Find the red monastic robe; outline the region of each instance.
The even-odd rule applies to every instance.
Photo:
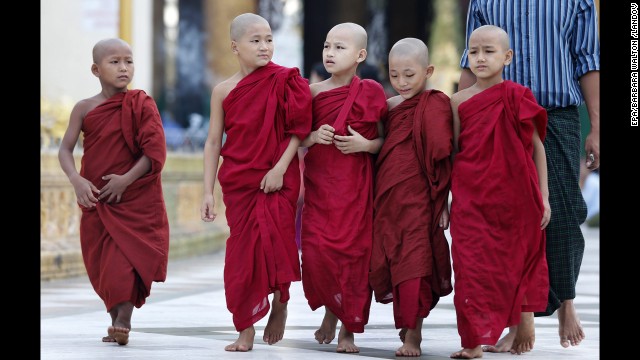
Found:
[[[304,182],[305,190],[301,236],[303,289],[312,311],[324,305],[335,314],[349,331],[361,333],[368,321],[371,298],[371,290],[367,280],[371,253],[373,210],[373,160],[371,154],[364,152],[343,154],[333,145],[316,144],[309,148],[305,158]],[[349,135],[348,125],[367,139],[378,138],[377,122],[386,116],[386,98],[382,86],[373,80],[360,80],[356,75],[349,85],[322,92],[313,99],[313,130],[326,123],[335,128],[336,135]]]
[[[377,160],[376,167],[374,235],[370,280],[377,301],[383,303],[393,301],[396,328],[415,328],[417,317],[426,317],[442,296],[446,296],[452,291],[449,247],[443,228],[439,227],[439,221],[443,211],[448,204],[451,169],[450,155],[452,150],[452,116],[449,99],[444,93],[436,90],[427,90],[421,94],[404,101],[389,111],[389,116],[385,126],[385,141]]]
[[[131,301],[138,308],[142,306],[149,295],[152,281],[163,282],[166,278],[169,244],[169,227],[161,184],[161,173],[166,157],[166,144],[161,120],[155,101],[142,90],[131,90],[115,95],[86,114],[82,126],[84,138],[80,175],[92,182],[99,190],[109,182],[101,177],[105,175],[114,174],[121,175],[129,171],[144,154],[151,160],[151,170],[128,186],[119,203],[99,201],[94,208],[81,208],[80,238],[83,258],[91,284],[103,301],[108,311],[121,302]]]
[[[506,80],[462,102],[458,108],[460,122],[459,153],[455,156],[452,179],[452,192],[451,225],[453,265],[455,277],[455,291],[454,300],[462,348],[472,348],[482,344],[494,345],[505,328],[520,323],[520,312],[545,311],[549,285],[545,249],[545,232],[540,229],[543,206],[533,154],[532,136],[535,126],[542,141],[545,137],[547,120],[546,111],[539,106],[529,89],[513,82]]]
[[[226,246],[224,282],[227,307],[232,314],[236,330],[241,331],[251,326],[267,314],[269,309],[268,295],[279,289],[281,293],[280,302],[288,302],[290,282],[301,280],[299,256],[295,240],[295,214],[300,185],[300,174],[297,156],[294,156],[285,173],[281,190],[266,194],[260,188],[260,182],[269,170],[273,168],[286,149],[293,134],[302,140],[309,134],[311,126],[311,96],[307,80],[301,77],[298,68],[286,68],[271,62],[244,77],[222,102],[225,114],[224,125],[227,136],[221,152],[223,159],[218,176],[222,191],[230,233]]]

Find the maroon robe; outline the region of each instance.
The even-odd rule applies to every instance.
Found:
[[[293,157],[284,175],[282,190],[266,194],[260,188],[260,182],[279,160],[287,147],[293,135],[303,140],[311,129],[311,96],[307,80],[302,78],[297,68],[286,68],[271,62],[257,69],[242,79],[223,101],[225,131],[227,136],[221,152],[223,160],[218,176],[222,190],[230,233],[226,246],[224,282],[227,307],[232,314],[236,330],[241,331],[251,326],[269,312],[268,295],[279,289],[281,293],[280,302],[288,302],[290,282],[301,280],[298,250],[295,240],[295,214],[300,185],[300,174],[297,156]]]
[[[373,156],[366,152],[343,154],[333,145],[315,144],[309,148],[305,157],[304,182],[305,190],[301,234],[303,288],[310,307],[314,310],[323,305],[335,314],[349,331],[361,333],[368,321],[371,296],[368,278],[372,239],[373,203]],[[386,98],[382,86],[373,80],[361,80],[356,75],[349,85],[319,93],[313,100],[313,130],[327,123],[336,129],[335,134],[348,136],[347,125],[368,139],[378,138],[377,122],[386,116]]]
[[[169,227],[161,184],[161,173],[166,157],[166,144],[161,119],[154,100],[141,90],[131,90],[115,95],[86,114],[82,126],[84,138],[80,174],[100,189],[109,182],[101,177],[111,174],[121,175],[129,171],[144,154],[152,161],[150,171],[129,185],[123,194],[119,203],[99,201],[94,208],[81,207],[80,239],[83,258],[91,284],[103,301],[108,311],[121,302],[131,301],[138,308],[142,306],[149,295],[152,281],[162,282],[166,279],[169,245]]]
[[[451,170],[450,156],[452,149],[452,116],[449,99],[442,91],[428,90],[401,103],[389,111],[389,116],[385,126],[385,140],[376,164],[374,238],[370,279],[377,302],[386,303],[393,301],[396,328],[415,328],[417,317],[426,318],[441,296],[446,296],[452,291],[449,246],[439,221],[443,211],[447,205]]]
[[[505,327],[518,325],[521,312],[545,311],[549,285],[545,249],[545,232],[540,229],[543,207],[536,168],[533,158],[533,133],[535,125],[541,140],[545,139],[547,118],[545,110],[539,106],[529,89],[513,82],[505,80],[461,103],[458,108],[460,122],[459,151],[455,156],[452,179],[452,192],[451,225],[453,265],[455,277],[455,291],[454,300],[462,348],[472,348],[482,344],[495,345]]]

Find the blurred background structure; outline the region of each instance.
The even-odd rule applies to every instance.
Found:
[[[60,0],[41,2],[41,148],[56,148],[65,130],[71,108],[77,101],[99,92],[99,84],[90,72],[92,47],[99,40],[110,37],[121,37],[132,45],[137,70],[131,87],[142,89],[155,98],[165,124],[169,149],[175,151],[197,151],[202,148],[208,125],[211,88],[237,71],[235,59],[230,51],[229,24],[234,17],[243,12],[259,13],[271,23],[276,46],[274,62],[287,66],[296,66],[308,78],[313,64],[321,60],[324,39],[329,29],[337,23],[349,21],[364,25],[369,35],[367,70],[377,72],[377,78],[390,89],[386,70],[388,49],[402,37],[419,37],[429,46],[436,71],[429,85],[452,95],[459,75],[458,62],[464,43],[464,22],[468,0],[405,0],[391,4],[390,0],[317,1],[307,0]]]
[[[460,72],[459,63],[464,44],[466,13],[469,0],[322,0],[58,0],[41,2],[41,246],[42,279],[80,275],[84,270],[79,253],[78,225],[80,211],[76,204],[73,189],[57,163],[57,147],[66,129],[72,107],[78,101],[100,92],[99,82],[91,73],[91,52],[95,43],[103,38],[120,37],[132,45],[136,69],[131,88],[143,89],[156,100],[164,124],[169,155],[163,174],[163,180],[172,236],[171,256],[182,256],[224,247],[226,224],[222,218],[215,226],[204,226],[198,214],[202,195],[202,150],[209,123],[210,94],[214,86],[237,71],[237,64],[230,50],[229,25],[234,17],[245,12],[259,13],[270,22],[274,34],[275,50],[273,61],[284,66],[296,66],[308,79],[313,65],[322,60],[322,49],[326,34],[336,23],[351,21],[366,27],[369,36],[367,67],[362,69],[361,76],[377,78],[391,95],[395,93],[388,83],[387,62],[388,49],[398,40],[405,37],[421,38],[429,47],[431,62],[436,67],[428,86],[452,95],[456,90]],[[83,145],[79,141],[76,163],[78,167]],[[220,199],[218,214],[224,214],[224,208]]]

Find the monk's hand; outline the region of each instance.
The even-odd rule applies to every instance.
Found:
[[[600,162],[599,153],[600,155],[599,140],[599,132],[591,130],[585,140],[585,148],[587,156],[586,159],[586,165],[589,170],[595,170],[599,168]]]
[[[101,200],[106,199],[106,203],[110,203],[114,201],[118,204],[120,202],[122,195],[130,183],[127,177],[123,175],[110,174],[102,177],[102,179],[108,181],[106,185],[100,190],[100,195],[98,199]]]
[[[318,144],[330,145],[333,142],[335,129],[327,124],[323,124],[317,130],[312,132],[311,137],[313,143]]]
[[[543,207],[544,209],[543,214],[540,225],[541,229],[541,230],[546,228],[546,227],[549,223],[551,216],[551,211],[550,204],[548,198],[543,200]]]
[[[447,208],[445,206],[445,209],[443,211],[439,221],[439,226],[443,228],[445,230],[449,228],[449,222],[450,217],[449,216],[449,212]]]
[[[213,194],[205,194],[200,210],[201,215],[201,219],[206,222],[211,222],[215,219],[217,215],[215,211],[215,199]]]
[[[77,199],[77,203],[82,206],[88,208],[95,207],[98,199],[93,193],[99,194],[100,190],[92,183],[88,180],[78,174],[70,179],[75,191]]]
[[[264,191],[264,193],[269,193],[273,192],[278,191],[282,188],[283,184],[283,178],[284,172],[280,167],[276,166],[270,170],[263,178],[260,184],[260,189]]]
[[[334,135],[334,144],[343,154],[347,154],[359,152],[364,152],[368,151],[370,140],[366,139],[356,131],[352,129],[350,124],[347,129],[351,135],[344,136],[338,135]]]

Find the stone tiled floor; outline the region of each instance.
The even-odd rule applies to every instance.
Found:
[[[130,343],[126,346],[100,342],[100,338],[105,335],[110,318],[85,277],[41,283],[41,359],[55,360],[88,359],[287,359],[344,359],[349,356],[371,359],[392,359],[399,342],[393,320],[391,305],[372,304],[370,319],[364,334],[356,334],[356,342],[361,350],[360,355],[335,354],[336,341],[328,345],[318,345],[312,335],[322,320],[323,310],[312,312],[305,301],[300,281],[291,286],[292,297],[284,340],[272,346],[263,343],[261,337],[267,318],[256,323],[256,341],[253,351],[246,353],[230,353],[223,350],[225,345],[235,340],[236,336],[225,302],[222,278],[223,252],[195,258],[170,262],[166,283],[155,283],[145,306],[134,310]],[[586,249],[575,301],[587,338],[580,346],[566,349],[559,346],[556,317],[536,318],[536,342],[534,351],[523,355],[528,359],[599,359],[600,348],[599,275],[599,229],[584,228],[586,240]],[[457,331],[452,294],[441,300],[423,325],[422,359],[448,359],[451,353],[459,349],[460,341]],[[504,359],[512,355],[486,353],[484,359]]]

